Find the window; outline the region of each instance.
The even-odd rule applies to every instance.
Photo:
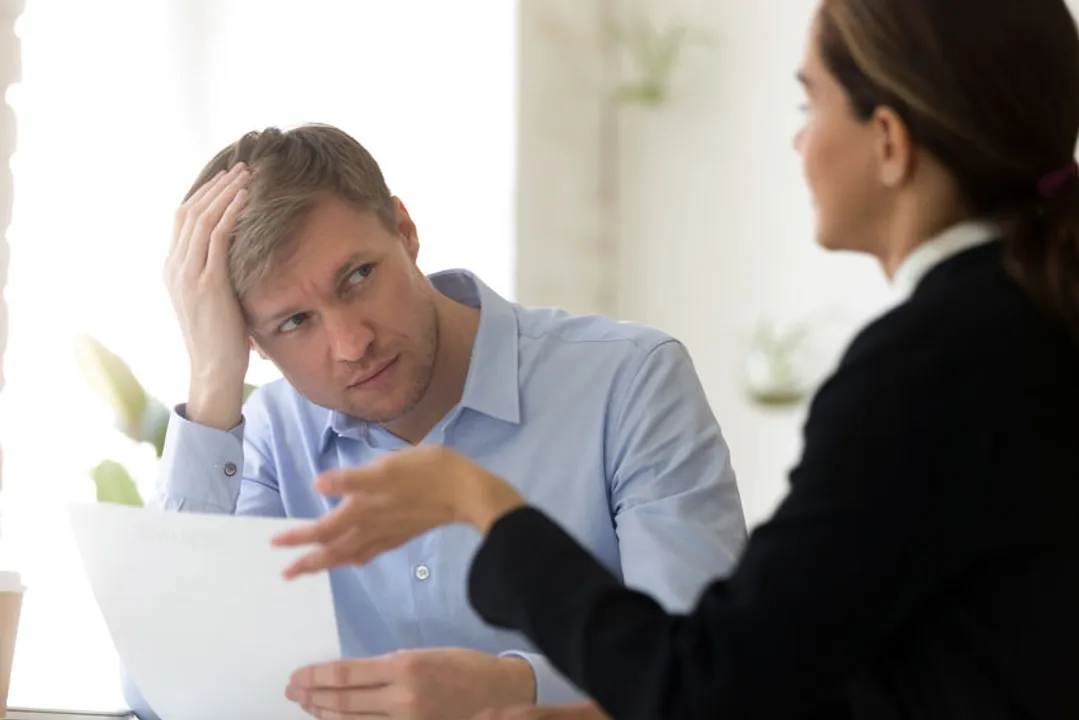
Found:
[[[160,278],[175,206],[201,166],[215,151],[248,129],[315,121],[337,124],[357,137],[380,161],[392,190],[406,201],[419,226],[423,269],[469,267],[501,293],[512,296],[516,62],[515,4],[504,0],[430,1],[329,0],[56,0],[28,3],[18,28],[23,45],[23,81],[8,92],[19,122],[9,284],[10,336],[6,360],[7,386],[0,396],[0,438],[4,459],[2,560],[22,570],[29,586],[9,702],[22,706],[112,707],[120,701],[115,654],[84,579],[66,525],[62,501],[94,498],[87,471],[101,460],[113,457],[134,472],[144,488],[152,485],[155,461],[149,446],[136,446],[114,429],[110,412],[87,385],[77,367],[71,343],[77,333],[91,333],[125,359],[148,390],[169,404],[183,399],[188,361]],[[257,364],[252,370],[256,383],[275,376],[272,368]]]

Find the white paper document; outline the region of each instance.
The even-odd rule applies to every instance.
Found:
[[[304,549],[271,547],[272,536],[306,521],[172,512],[107,504],[72,504],[69,510],[74,535],[89,582],[122,662],[138,690],[162,720],[304,719],[310,717],[283,696],[291,674],[303,665],[340,659],[340,645],[329,579],[326,573],[285,581],[281,573]]]

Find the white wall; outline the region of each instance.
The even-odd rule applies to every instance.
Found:
[[[802,119],[798,106],[804,101],[794,77],[802,57],[805,35],[817,2],[813,0],[755,0],[751,2],[698,3],[687,0],[661,0],[648,9],[661,23],[666,15],[680,17],[708,32],[711,44],[691,51],[674,79],[670,104],[654,109],[631,108],[624,112],[622,125],[620,315],[658,326],[680,337],[689,348],[729,442],[749,518],[752,523],[769,514],[786,487],[786,474],[799,455],[804,408],[762,410],[747,402],[740,380],[748,333],[765,313],[785,323],[808,314],[843,314],[820,329],[825,351],[837,351],[858,319],[876,311],[884,300],[885,284],[876,264],[864,259],[826,254],[814,245],[812,211],[792,141]]]
[[[754,524],[770,513],[785,489],[787,472],[798,456],[804,408],[761,410],[746,401],[739,380],[748,335],[762,314],[786,323],[808,314],[826,315],[818,343],[827,358],[839,351],[855,329],[886,301],[886,285],[874,262],[861,258],[825,254],[814,245],[812,212],[791,140],[801,121],[801,93],[795,79],[816,0],[768,0],[713,2],[686,0],[628,0],[618,5],[624,20],[641,11],[658,23],[680,19],[711,36],[709,45],[690,49],[675,76],[668,104],[655,108],[624,106],[618,112],[618,201],[612,214],[605,207],[594,132],[605,116],[592,105],[581,111],[581,90],[554,92],[549,85],[567,75],[566,67],[534,66],[523,54],[521,91],[519,229],[520,257],[539,254],[542,270],[563,267],[566,279],[616,288],[615,302],[577,286],[530,287],[524,280],[537,269],[535,264],[517,267],[522,301],[566,305],[652,324],[672,333],[686,342],[731,447],[749,521]],[[572,47],[580,67],[592,68],[593,82],[611,81],[593,70],[609,61],[610,50],[597,39],[585,50],[528,24],[534,0],[523,0],[521,49],[538,46],[552,58]],[[574,144],[560,147],[553,133],[537,133],[532,104],[538,86],[544,86],[543,112],[575,130]],[[595,4],[561,5],[556,13],[563,24],[596,29]],[[606,246],[602,229],[613,229],[619,240],[617,247]],[[573,230],[576,249],[555,233]],[[529,223],[533,217],[546,218],[543,234]],[[539,253],[538,237],[547,237],[547,252]],[[563,200],[568,191],[579,194],[571,204]]]
[[[581,312],[612,312],[617,303],[616,275],[610,272],[611,243],[610,228],[604,221],[611,211],[604,189],[611,181],[607,152],[618,150],[604,144],[604,131],[614,123],[612,108],[601,98],[612,69],[603,27],[612,0],[519,0],[519,59],[516,235],[517,245],[516,298],[526,304],[550,304]]]

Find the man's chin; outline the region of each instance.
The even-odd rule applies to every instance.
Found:
[[[374,402],[369,401],[365,402],[359,398],[345,396],[342,411],[354,418],[366,423],[383,425],[402,419],[417,404],[407,397],[393,400],[384,397]]]
[[[393,422],[402,418],[408,411],[401,409],[361,407],[352,406],[342,410],[348,415],[362,422],[370,424],[383,425]]]
[[[338,399],[338,410],[365,423],[385,425],[403,419],[418,405],[425,393],[426,388],[416,383],[409,383],[402,387],[402,377],[395,377],[392,384],[376,388],[363,385],[347,388]]]

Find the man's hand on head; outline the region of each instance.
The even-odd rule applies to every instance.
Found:
[[[250,174],[241,163],[226,173],[220,173],[192,194],[176,212],[172,241],[164,272],[165,282],[183,335],[191,366],[190,391],[187,410],[188,420],[227,431],[239,422],[243,398],[243,383],[250,357],[248,333],[239,302],[229,277],[228,254],[236,224],[245,203]]]
[[[518,657],[501,658],[468,649],[440,648],[436,649],[406,650],[372,658],[339,661],[302,668],[293,675],[285,696],[299,704],[312,716],[326,720],[352,717],[377,716],[401,720],[465,720],[488,708],[499,708],[535,704],[535,679],[530,663]]]

